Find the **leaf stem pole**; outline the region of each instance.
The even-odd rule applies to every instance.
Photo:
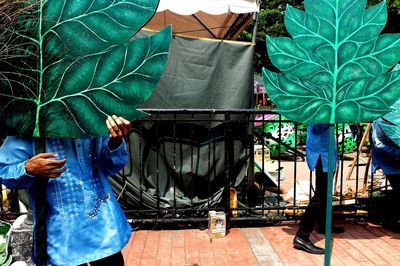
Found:
[[[333,178],[334,163],[335,161],[334,157],[335,155],[335,139],[334,124],[329,124],[329,136],[328,159],[328,168],[327,193],[326,198],[327,196],[326,207],[326,213],[325,236],[325,246],[324,265],[329,266],[331,259],[331,236],[332,214],[332,210]]]
[[[47,207],[46,192],[48,180],[47,178],[37,177],[35,187],[35,222],[36,220],[35,229],[34,247],[36,262],[36,266],[46,266],[48,257],[47,254],[47,230],[46,225]],[[43,48],[43,37],[42,33],[43,21],[43,8],[45,1],[40,1],[39,14],[39,26],[37,35],[39,50],[39,86],[38,91],[35,127],[33,134],[35,138],[35,154],[43,153],[46,149],[46,140],[43,138],[39,138],[40,132],[39,122],[41,105],[41,98],[43,87]]]
[[[42,2],[40,3],[39,12],[39,19],[38,34],[39,58],[39,83],[38,94],[36,104],[37,104],[36,113],[35,128],[33,133],[33,137],[40,137],[40,132],[39,121],[40,117],[41,101],[41,96],[43,88],[43,72],[44,67],[43,60],[43,37],[42,33],[43,21],[43,7],[44,3]]]
[[[34,239],[34,252],[37,266],[47,266],[47,233],[46,224],[47,206],[46,193],[48,178],[40,177],[36,177],[35,180],[34,193],[35,191],[35,216]],[[43,138],[34,138],[35,144],[35,154],[44,153],[46,149],[46,140]]]

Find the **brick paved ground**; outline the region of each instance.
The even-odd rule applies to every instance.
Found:
[[[259,265],[257,259],[254,254],[245,235],[241,229],[233,228],[225,238],[210,240],[207,231],[193,230],[153,231],[138,231],[133,233],[129,243],[123,251],[127,265],[148,265],[150,266],[161,265],[241,265],[245,264],[250,265]]]
[[[345,234],[337,234],[333,235],[333,243],[331,265],[400,265],[400,234],[388,230],[380,226],[369,224],[360,224],[348,222],[344,225],[346,230]],[[275,250],[284,265],[323,265],[323,256],[318,256],[310,254],[294,249],[290,248],[295,233],[297,228],[295,224],[288,224],[290,225],[275,227],[267,227],[263,228],[263,232]],[[323,234],[313,234],[312,239],[320,248],[325,246]]]
[[[225,238],[211,241],[206,231],[194,229],[184,230],[149,231],[145,230],[133,232],[129,243],[123,251],[127,266],[142,265],[154,266],[159,265],[203,265],[238,265],[242,266],[263,265],[323,265],[323,256],[310,254],[292,248],[292,241],[297,228],[296,224],[292,222],[287,222],[282,225],[256,228],[233,228]],[[352,222],[345,222],[346,233],[339,235],[334,234],[331,265],[400,265],[400,234],[392,232],[380,226],[369,224],[360,224]],[[323,234],[313,234],[312,238],[318,246],[324,247]]]

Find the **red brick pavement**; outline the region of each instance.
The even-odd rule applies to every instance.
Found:
[[[380,226],[369,224],[360,224],[352,222],[346,222],[344,226],[346,230],[344,234],[333,234],[331,265],[396,265],[400,265],[400,234],[388,230]],[[278,255],[284,265],[288,265],[292,266],[297,265],[324,265],[324,256],[313,255],[302,251],[291,248],[294,235],[297,229],[297,224],[289,224],[284,226],[266,227],[263,230],[266,237]],[[324,247],[324,235],[313,233],[312,238],[317,246]]]
[[[225,238],[210,240],[207,230],[203,231],[195,229],[181,230],[149,231],[144,230],[133,232],[130,241],[123,251],[124,256],[127,266],[135,266],[180,265],[184,266],[231,265],[245,266],[262,265],[265,259],[261,258],[259,248],[254,246],[255,241],[260,239],[260,235],[265,237],[263,247],[273,247],[266,249],[265,257],[275,256],[279,261],[274,261],[274,265],[302,266],[309,265],[324,265],[324,256],[310,254],[294,249],[292,245],[293,238],[298,226],[292,222],[287,222],[282,225],[248,229],[232,228]],[[392,232],[380,226],[368,224],[360,224],[352,222],[347,222],[345,225],[346,233],[333,235],[331,265],[337,266],[348,265],[400,265],[400,234]],[[314,233],[311,238],[319,247],[324,247],[324,235]],[[267,254],[272,252],[277,254]]]
[[[207,230],[203,231],[195,229],[186,230],[160,231],[139,231],[133,232],[130,241],[123,251],[124,256],[127,266],[140,265],[156,266],[157,265],[221,265],[241,265],[245,264],[248,266],[259,264],[248,243],[246,238],[239,228],[233,228],[225,238],[210,240]]]

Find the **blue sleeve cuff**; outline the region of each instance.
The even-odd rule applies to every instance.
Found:
[[[111,150],[108,146],[107,144],[107,148],[111,155],[112,154],[117,153],[122,151],[126,149],[126,144],[124,140],[122,140],[121,144],[115,149]]]
[[[35,177],[26,173],[25,166],[26,161],[24,161],[17,164],[11,165],[8,168],[7,178],[3,177],[1,179],[2,183],[7,187],[11,189],[29,189],[33,185],[35,181]]]
[[[109,148],[107,144],[107,149],[109,158],[114,165],[125,165],[127,162],[128,155],[126,143],[123,139],[122,142],[120,146],[115,149],[111,150]]]

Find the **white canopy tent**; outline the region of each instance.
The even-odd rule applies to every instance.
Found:
[[[155,15],[151,21],[145,27],[152,30],[159,30],[170,24],[172,25],[174,33],[188,36],[205,38],[222,39],[235,39],[237,36],[252,19],[254,13],[258,13],[259,7],[256,0],[160,0],[159,6]]]

